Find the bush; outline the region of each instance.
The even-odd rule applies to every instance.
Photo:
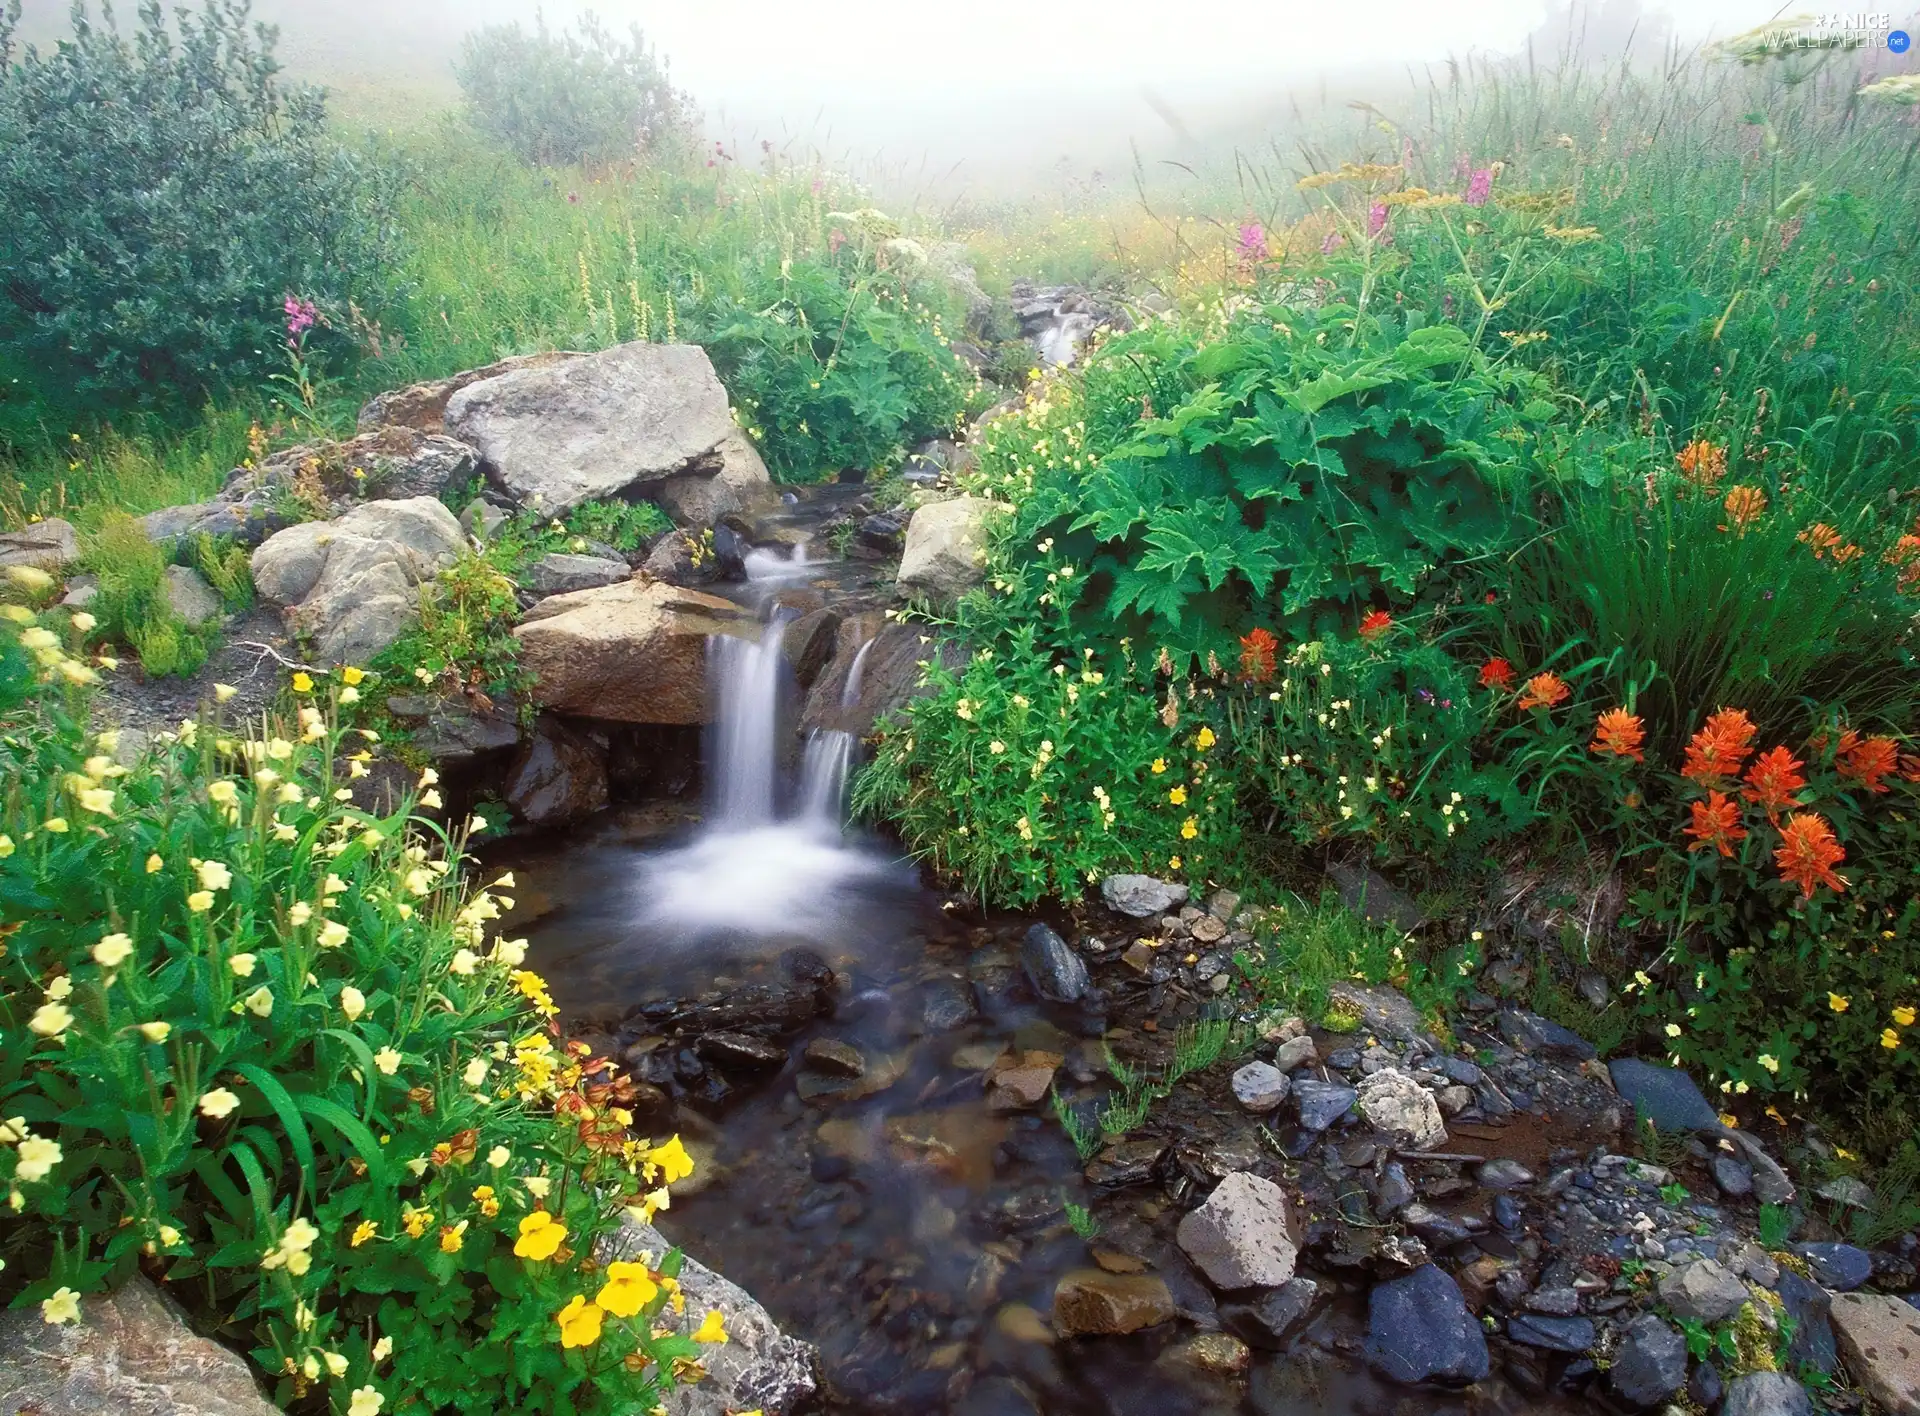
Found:
[[[18,2],[0,23],[0,211],[0,267],[7,271],[0,314],[0,361],[13,365],[49,396],[69,385],[81,399],[173,405],[203,390],[255,381],[280,361],[282,304],[294,291],[333,310],[381,300],[392,244],[386,182],[375,164],[329,140],[321,94],[277,85],[272,30],[248,27],[246,0],[212,0],[198,16],[180,15],[177,43],[159,3],[143,5],[136,38],[92,24],[83,0],[72,9],[73,37],[51,54],[14,51]]]
[[[531,35],[516,23],[484,27],[466,36],[454,68],[475,126],[527,163],[543,165],[610,162],[658,153],[679,153],[690,145],[692,114],[688,100],[671,86],[666,68],[647,45],[637,25],[623,42],[589,12],[578,21],[577,32],[550,33],[542,17]]]
[[[117,763],[115,734],[92,734],[71,633],[20,606],[0,639],[0,704],[12,705],[0,744],[9,789],[0,803],[0,908],[10,922],[0,978],[0,1174],[11,1200],[0,1294],[58,1324],[77,1320],[76,1294],[111,1287],[141,1270],[165,1282],[202,1324],[246,1342],[281,1400],[355,1409],[606,1413],[648,1410],[721,1329],[718,1316],[684,1315],[677,1253],[604,1266],[598,1248],[630,1205],[650,1215],[691,1166],[677,1138],[655,1146],[627,1133],[626,1083],[579,1047],[555,1047],[546,985],[524,965],[525,942],[487,937],[512,877],[473,892],[460,885],[465,833],[411,814],[440,808],[430,774],[391,812],[353,806],[351,785],[377,743],[341,722],[364,675],[351,668],[327,685],[294,675],[297,712],[253,738],[218,718],[186,723],[130,768]]]

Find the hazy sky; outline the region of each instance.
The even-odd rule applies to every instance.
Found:
[[[1368,0],[1361,4],[1306,0],[601,0],[588,6],[555,0],[544,7],[549,23],[562,23],[589,7],[618,28],[637,21],[671,61],[676,81],[695,96],[716,132],[740,138],[800,133],[831,153],[939,168],[963,159],[972,169],[1123,158],[1129,139],[1163,143],[1171,132],[1156,105],[1200,133],[1326,86],[1332,102],[1364,89],[1364,79],[1474,51],[1517,52],[1548,18],[1548,0]],[[392,76],[398,71],[446,90],[449,59],[466,29],[494,19],[533,19],[537,0],[256,0],[256,12],[281,24],[291,66],[332,78]],[[1646,0],[1648,12],[1668,19],[1677,38],[1692,43],[1814,8],[1747,0]],[[26,0],[29,33],[44,35],[63,18],[68,0]],[[1591,0],[1603,28],[1610,0]],[[1634,0],[1611,0],[1615,21]]]

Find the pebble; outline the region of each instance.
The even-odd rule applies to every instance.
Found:
[[[1231,1086],[1236,1100],[1247,1110],[1254,1113],[1265,1113],[1276,1109],[1288,1096],[1291,1086],[1287,1073],[1268,1063],[1256,1061],[1242,1066],[1232,1075]]]
[[[1306,1079],[1292,1087],[1301,1126],[1311,1132],[1324,1132],[1351,1110],[1358,1096],[1356,1089],[1339,1084]]]
[[[1305,1035],[1282,1041],[1276,1049],[1272,1064],[1281,1071],[1291,1073],[1304,1066],[1312,1065],[1318,1061],[1317,1049],[1313,1039]]]
[[[846,1042],[829,1038],[815,1038],[808,1043],[804,1051],[804,1058],[807,1065],[817,1071],[848,1078],[858,1078],[864,1075],[867,1066],[859,1050]]]
[[[1112,1274],[1096,1267],[1070,1271],[1059,1280],[1053,1294],[1053,1329],[1060,1337],[1127,1334],[1168,1321],[1177,1315],[1171,1293],[1162,1277],[1148,1274]]]
[[[1512,1340],[1530,1346],[1558,1352],[1577,1353],[1587,1352],[1595,1345],[1596,1331],[1592,1321],[1582,1317],[1561,1317],[1520,1314],[1508,1319],[1507,1332]]]

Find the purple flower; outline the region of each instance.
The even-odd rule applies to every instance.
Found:
[[[1338,231],[1329,231],[1322,243],[1321,254],[1329,254],[1343,244],[1343,237]]]
[[[316,322],[317,308],[311,301],[289,294],[283,304],[289,341],[295,341]]]
[[[1389,210],[1384,202],[1375,202],[1370,209],[1368,219],[1368,231],[1370,236],[1379,236],[1386,227],[1389,219]]]
[[[1433,701],[1434,697],[1433,693],[1427,688],[1421,687],[1415,690],[1417,698],[1424,703],[1429,703]]]
[[[1465,205],[1478,207],[1486,204],[1490,196],[1492,177],[1491,169],[1481,168],[1473,171],[1464,200]]]
[[[1239,255],[1243,261],[1252,261],[1265,258],[1267,250],[1263,228],[1257,223],[1244,223],[1240,228],[1238,243]]]

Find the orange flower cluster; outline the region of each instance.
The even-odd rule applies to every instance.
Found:
[[[1841,777],[1860,782],[1869,792],[1883,793],[1889,790],[1882,779],[1899,771],[1901,764],[1897,746],[1893,739],[1883,736],[1863,738],[1850,729],[1843,731],[1838,745],[1835,766]]]
[[[1692,736],[1686,748],[1682,775],[1703,785],[1737,777],[1750,751],[1758,730],[1742,710],[1724,708],[1709,716],[1703,727]]]
[[[1675,457],[1682,475],[1707,491],[1717,490],[1717,484],[1727,473],[1727,456],[1725,447],[1704,439],[1697,439],[1685,445]]]
[[[1746,787],[1742,794],[1746,800],[1758,805],[1767,812],[1770,821],[1776,820],[1779,810],[1799,804],[1796,794],[1808,784],[1800,769],[1805,765],[1783,745],[1770,749],[1755,760],[1745,775]]]
[[[1370,641],[1376,639],[1385,634],[1393,625],[1392,617],[1386,612],[1377,609],[1369,611],[1363,618],[1358,628],[1359,638]]]
[[[1590,750],[1597,754],[1630,758],[1636,761],[1644,761],[1643,743],[1645,734],[1642,719],[1622,708],[1615,708],[1600,715]]]
[[[1523,710],[1534,708],[1551,708],[1566,700],[1571,695],[1568,686],[1556,675],[1549,671],[1532,676],[1526,683],[1526,690],[1516,705]]]
[[[1503,658],[1491,658],[1479,670],[1479,681],[1482,686],[1502,690],[1510,688],[1515,681],[1516,675],[1509,661]]]
[[[1920,521],[1916,521],[1915,531],[1901,535],[1889,549],[1883,558],[1886,563],[1899,568],[1898,587],[1904,593],[1920,593]]]
[[[1755,522],[1764,514],[1768,504],[1765,494],[1759,487],[1740,485],[1729,490],[1723,504],[1730,521],[1734,527],[1742,531]]]
[[[1241,638],[1240,672],[1242,677],[1252,682],[1263,683],[1271,679],[1276,671],[1278,640],[1273,634],[1263,628],[1256,628]]]
[[[1817,885],[1825,885],[1837,892],[1847,889],[1848,879],[1835,873],[1832,867],[1844,861],[1845,852],[1835,837],[1830,824],[1818,814],[1795,812],[1781,830],[1781,842],[1773,855],[1782,877],[1801,887],[1803,900],[1810,899]]]
[[[1796,539],[1812,548],[1815,559],[1822,559],[1830,552],[1836,565],[1843,564],[1859,557],[1863,552],[1858,545],[1846,541],[1837,529],[1826,523],[1816,523],[1799,533]]]
[[[1684,833],[1696,839],[1688,848],[1689,852],[1710,847],[1717,849],[1722,857],[1732,857],[1734,844],[1747,837],[1748,833],[1741,825],[1738,805],[1719,791],[1710,789],[1706,802],[1696,801],[1690,804],[1691,822]]]

